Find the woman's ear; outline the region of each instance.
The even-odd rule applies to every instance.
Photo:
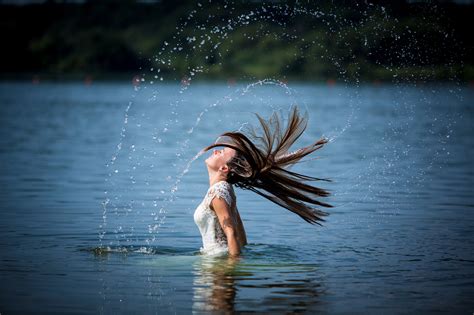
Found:
[[[227,164],[222,165],[219,169],[219,171],[223,173],[227,173],[229,172],[229,168]]]

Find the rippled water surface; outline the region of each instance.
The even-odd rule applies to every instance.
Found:
[[[313,84],[290,84],[288,89],[277,84],[235,85],[197,83],[181,94],[179,85],[170,84],[136,91],[128,84],[100,83],[87,86],[75,83],[53,84],[0,83],[0,90],[0,171],[1,190],[0,201],[0,314],[53,313],[197,313],[210,311],[267,312],[411,313],[428,312],[472,313],[474,309],[474,247],[471,236],[474,229],[473,88],[450,85],[394,86],[328,86]],[[309,113],[309,125],[299,144],[304,145],[323,135],[332,140],[311,159],[293,168],[298,171],[333,180],[317,184],[333,192],[327,201],[335,206],[322,227],[309,225],[296,216],[249,192],[237,190],[238,204],[250,242],[239,260],[199,256],[201,239],[192,214],[209,186],[202,158],[189,163],[201,148],[213,142],[220,133],[254,123],[253,111],[266,115],[277,109],[285,111],[292,104],[298,104]]]

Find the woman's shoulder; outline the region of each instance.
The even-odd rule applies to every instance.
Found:
[[[210,202],[215,197],[217,197],[223,199],[230,205],[232,205],[233,194],[231,193],[232,189],[232,185],[226,181],[219,181],[211,186],[208,191],[208,195],[210,198]]]
[[[208,194],[211,194],[230,193],[232,189],[232,185],[226,181],[219,181],[212,185],[208,190]]]
[[[228,182],[223,180],[221,181],[219,181],[215,183],[210,187],[211,189],[214,188],[225,188],[229,189],[233,186]]]

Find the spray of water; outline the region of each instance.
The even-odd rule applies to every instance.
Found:
[[[135,233],[133,224],[126,232],[122,227],[107,223],[112,208],[115,215],[128,215],[134,212],[138,215],[144,210],[149,213],[148,236],[135,236],[149,245],[154,243],[171,207],[179,196],[178,192],[184,176],[188,174],[193,163],[202,155],[202,151],[189,158],[194,138],[207,114],[220,108],[230,108],[244,97],[253,96],[270,110],[286,110],[293,105],[306,107],[314,105],[301,100],[300,95],[285,82],[276,78],[257,79],[251,76],[247,77],[251,82],[219,98],[211,97],[203,109],[196,112],[186,112],[187,100],[190,96],[190,88],[197,77],[211,71],[209,60],[217,57],[224,61],[225,45],[232,44],[236,32],[245,32],[245,38],[251,43],[267,38],[299,44],[292,58],[313,58],[314,62],[329,61],[338,73],[338,83],[350,97],[342,124],[324,132],[324,136],[334,145],[337,140],[343,138],[356,123],[360,123],[361,98],[360,91],[363,86],[360,81],[361,66],[346,42],[353,40],[341,30],[343,26],[353,28],[364,48],[371,54],[378,45],[376,34],[385,34],[394,41],[402,40],[401,35],[408,41],[415,38],[411,29],[397,30],[397,18],[390,17],[384,6],[365,5],[360,7],[362,18],[355,22],[335,13],[331,9],[321,10],[308,9],[298,2],[291,6],[274,3],[268,3],[252,7],[247,12],[235,14],[233,2],[225,1],[221,8],[226,11],[227,18],[206,13],[206,4],[197,3],[177,28],[172,42],[165,41],[152,61],[156,64],[141,75],[140,85],[135,86],[135,93],[146,97],[146,104],[137,105],[136,94],[125,109],[123,124],[116,150],[107,166],[108,174],[105,182],[111,188],[106,191],[101,210],[102,218],[99,235],[100,245],[105,245],[106,234],[111,234],[113,238],[108,244],[130,242]],[[399,144],[391,148],[387,145],[396,136],[406,136],[413,122],[414,105],[421,100],[410,99],[406,87],[402,85],[395,65],[376,60],[377,64],[393,74],[393,82],[399,85],[400,95],[395,96],[397,109],[406,112],[407,117],[402,126],[398,123],[391,126],[390,133],[381,137],[383,155],[366,161],[366,169],[348,170],[334,175],[333,179],[354,178],[358,181],[345,191],[335,192],[335,198],[342,197],[355,189],[361,189],[360,199],[338,205],[339,209],[350,206],[354,202],[370,200],[378,188],[372,186],[372,179],[390,171],[395,164],[409,156],[414,148],[412,144]],[[131,192],[141,173],[150,172],[144,179],[146,186],[150,186],[151,175],[156,163],[152,162],[147,170],[143,169],[148,159],[158,160],[158,163],[168,163],[171,170],[162,173],[170,174],[163,181],[169,186],[160,190],[152,188],[150,200],[151,205],[133,200],[125,200],[120,188],[129,185]],[[350,67],[339,58],[330,54],[316,32],[313,38],[305,38],[289,27],[285,21],[304,17],[312,17],[315,22],[325,26],[325,31],[334,35],[334,43],[347,50],[347,58],[354,61]],[[143,155],[136,157],[140,145],[136,143],[125,144],[129,127],[139,129],[151,120],[150,113],[160,107],[159,123],[153,128],[152,141],[159,149],[144,150]],[[205,54],[204,60],[197,61],[195,65],[184,70],[177,78],[181,83],[175,91],[163,83],[180,58],[191,59],[197,52]],[[266,86],[271,86],[282,90],[287,97],[287,104],[278,106],[256,96],[257,92]],[[194,123],[183,131],[180,118],[182,114],[195,115]],[[259,26],[261,22],[270,23],[278,28],[280,32],[271,32]],[[410,180],[420,180],[427,170],[416,170]],[[405,58],[411,51],[395,52],[397,58]],[[197,16],[209,14],[205,24],[201,24]],[[131,174],[126,181],[120,181],[121,173]],[[386,164],[383,173],[378,173],[380,163]],[[448,138],[452,129],[449,125],[456,122],[452,118],[448,125]],[[175,149],[168,153],[159,152],[171,147]],[[165,162],[159,161],[170,155],[172,160]],[[121,167],[116,164],[121,156],[123,160]],[[434,157],[440,156],[440,151],[436,149]],[[248,122],[239,122],[241,128]],[[140,138],[127,140],[140,142]],[[391,23],[380,24],[380,20]],[[178,96],[169,99],[167,95]],[[223,66],[222,61],[218,61],[219,66]],[[138,133],[142,137],[149,136]],[[178,139],[171,143],[172,138]]]

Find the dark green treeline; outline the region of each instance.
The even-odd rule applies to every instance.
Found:
[[[356,1],[300,1],[296,2],[274,1],[242,1],[227,4],[223,1],[188,2],[167,0],[156,2],[117,1],[92,1],[81,3],[59,3],[52,1],[42,4],[16,5],[0,5],[0,28],[2,43],[0,70],[4,79],[38,74],[61,77],[68,76],[118,77],[122,74],[146,73],[151,68],[160,68],[160,75],[167,79],[179,79],[198,69],[200,78],[251,79],[270,77],[289,79],[328,80],[372,80],[389,81],[446,80],[457,79],[469,81],[474,79],[474,62],[472,38],[469,34],[469,23],[474,11],[472,5],[457,5],[453,3],[412,3],[391,1],[360,4]],[[234,23],[240,15],[244,22]],[[256,14],[249,16],[247,25],[245,20],[251,11]],[[219,26],[220,31],[211,30],[213,26]]]

